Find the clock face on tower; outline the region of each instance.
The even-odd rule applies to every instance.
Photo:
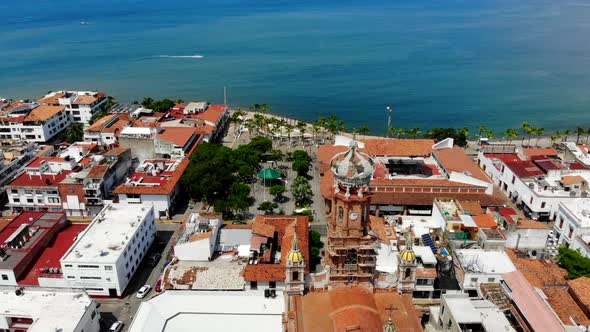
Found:
[[[351,212],[349,215],[349,219],[353,221],[356,221],[354,220],[358,219],[358,214],[355,212]]]

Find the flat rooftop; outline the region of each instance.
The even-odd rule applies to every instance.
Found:
[[[170,267],[165,278],[165,288],[181,290],[244,290],[247,285],[241,273],[246,264],[237,257],[231,254],[224,254],[210,261],[179,261]]]
[[[92,301],[84,291],[80,290],[51,289],[37,288],[25,288],[21,296],[16,296],[14,287],[0,287],[0,306],[2,309],[1,315],[12,316],[28,317],[34,320],[27,332],[43,332],[54,331],[71,332],[75,330],[78,323]]]
[[[500,252],[496,251],[485,251],[482,249],[459,249],[455,251],[461,265],[466,271],[470,272],[494,274],[508,273],[517,270],[507,254],[503,251]]]
[[[142,302],[129,328],[128,332],[157,332],[228,331],[261,332],[269,332],[282,331],[282,316],[284,309],[284,300],[281,295],[274,298],[265,298],[262,291],[217,292],[213,291],[196,292],[186,291],[166,291],[148,301]]]
[[[152,210],[152,207],[140,204],[110,204],[99,213],[85,231],[79,235],[77,240],[63,258],[62,261],[75,262],[115,263],[132,237],[137,231],[141,223]]]
[[[456,321],[460,324],[476,324],[478,323],[485,327],[487,331],[514,331],[506,317],[492,302],[482,299],[472,299],[466,296],[464,297],[444,297],[452,314]]]
[[[586,198],[579,198],[572,200],[567,201],[563,201],[559,204],[561,204],[568,210],[577,217],[582,227],[590,227],[590,201]]]

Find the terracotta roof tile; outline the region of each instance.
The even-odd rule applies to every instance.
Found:
[[[24,121],[27,122],[41,121],[45,121],[66,109],[64,106],[38,106],[29,113],[26,117]]]
[[[435,278],[438,276],[435,268],[419,268],[417,269],[416,270],[416,277],[427,278]]]
[[[473,161],[465,152],[465,150],[459,147],[454,147],[452,148],[448,148],[433,150],[433,153],[444,169],[448,172],[456,172],[466,174],[476,179],[486,182],[491,183],[491,180],[487,176]]]
[[[274,236],[275,231],[275,227],[272,225],[258,222],[258,223],[255,222],[252,227],[252,233],[255,234],[263,236],[269,238],[273,238]]]
[[[459,203],[465,212],[465,210],[467,210],[471,216],[478,216],[484,214],[483,210],[479,201],[475,201],[461,200]]]
[[[585,314],[566,289],[558,287],[548,287],[543,289],[548,298],[549,303],[563,323],[569,325],[571,324],[570,317],[572,317],[577,324],[588,326],[590,324],[590,320]]]
[[[569,185],[581,183],[585,182],[585,178],[579,175],[573,175],[571,176],[563,176],[560,181],[563,185]]]
[[[431,139],[399,139],[376,138],[372,139],[364,139],[359,141],[364,142],[367,153],[372,156],[429,156],[432,152],[432,146],[436,143]]]
[[[184,147],[190,140],[195,134],[194,128],[188,127],[167,127],[161,132],[157,135],[158,139],[170,142],[178,146]]]
[[[90,168],[90,169],[88,173],[87,178],[100,179],[102,179],[109,168],[109,166],[105,165],[95,165]]]
[[[248,264],[244,269],[242,273],[243,276],[246,281],[256,281],[260,282],[265,281],[284,281],[285,277],[285,266],[281,264]]]
[[[556,150],[552,148],[523,148],[523,153],[529,158],[536,156],[557,156],[558,154],[557,150]]]
[[[574,279],[567,282],[570,288],[570,291],[579,302],[586,307],[586,312],[590,312],[590,278],[586,277],[581,277]]]
[[[84,130],[87,132],[100,132],[105,124],[106,123],[115,117],[117,117],[117,114],[109,114],[97,120],[91,125],[87,128]]]
[[[227,105],[210,105],[204,112],[196,114],[194,117],[197,118],[202,119],[206,121],[214,124],[217,125],[220,120],[222,116],[227,110]]]
[[[472,216],[472,218],[476,224],[479,228],[497,228],[497,224],[495,221],[494,217],[490,214],[484,214],[482,215],[476,216]]]
[[[524,229],[546,229],[548,228],[546,224],[534,220],[528,219],[519,219],[517,222],[517,228]]]
[[[59,104],[59,98],[63,98],[66,94],[62,92],[55,92],[57,93],[53,93],[45,97],[38,100],[38,103],[41,104]]]

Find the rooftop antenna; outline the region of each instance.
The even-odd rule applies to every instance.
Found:
[[[388,139],[390,136],[389,129],[391,126],[392,108],[392,107],[393,106],[390,105],[386,106],[386,107],[388,115],[388,119],[386,131]]]

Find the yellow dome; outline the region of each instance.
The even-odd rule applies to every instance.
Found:
[[[303,253],[302,255],[301,251],[290,251],[287,258],[288,258],[289,261],[295,263],[299,263],[303,261]]]
[[[408,262],[414,261],[416,257],[416,254],[411,250],[402,250],[401,254],[400,255],[402,260]]]

